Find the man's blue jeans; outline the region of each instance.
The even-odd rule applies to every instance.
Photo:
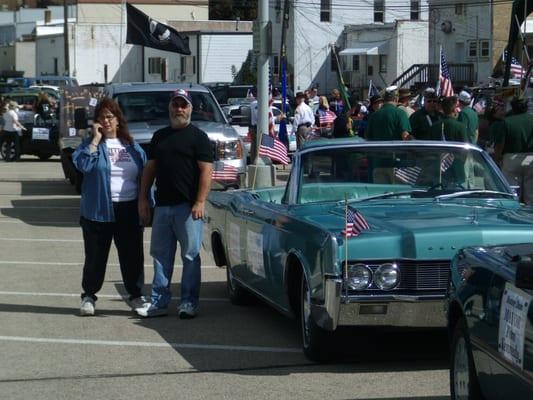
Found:
[[[152,306],[159,308],[167,308],[171,298],[170,287],[174,265],[177,242],[180,242],[181,256],[183,267],[181,285],[181,304],[191,302],[194,306],[198,306],[201,277],[201,265],[200,252],[204,220],[192,218],[191,207],[188,203],[174,206],[159,206],[155,207],[152,225],[152,231],[150,253],[154,260],[154,273],[151,298]]]

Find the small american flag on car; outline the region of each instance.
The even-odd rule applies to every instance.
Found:
[[[349,206],[346,206],[345,228],[341,233],[346,237],[355,237],[359,235],[362,231],[371,229],[364,216],[355,209]]]
[[[213,180],[230,181],[234,181],[238,179],[238,169],[231,165],[226,164],[221,161],[214,161],[213,166],[212,174],[211,176]]]
[[[283,143],[276,138],[269,135],[263,134],[262,136],[258,154],[261,156],[265,156],[271,159],[279,162],[285,165],[289,163],[289,158],[287,154],[287,149]]]

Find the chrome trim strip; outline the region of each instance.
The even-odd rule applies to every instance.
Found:
[[[342,298],[343,303],[366,302],[392,302],[396,301],[407,302],[426,301],[437,300],[445,299],[446,295],[445,293],[440,294],[426,295],[378,295],[370,296],[372,295],[349,296]]]

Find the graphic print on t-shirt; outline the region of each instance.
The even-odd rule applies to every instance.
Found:
[[[127,151],[125,148],[118,148],[108,147],[108,154],[110,161],[114,164],[122,162],[130,162],[132,161],[131,156]]]

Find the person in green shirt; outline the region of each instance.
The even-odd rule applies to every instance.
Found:
[[[366,138],[371,141],[402,140],[407,140],[411,139],[411,127],[408,119],[406,113],[397,107],[398,93],[395,87],[386,89],[384,96],[384,105],[378,110],[370,115],[368,125]]]
[[[408,119],[406,113],[397,107],[398,94],[396,87],[386,88],[383,98],[385,104],[377,111],[371,114],[368,125],[366,138],[370,141],[407,140],[411,139],[410,131],[411,127]],[[370,162],[371,175],[373,183],[395,183],[396,179],[394,175],[394,168],[390,167],[393,160],[386,156],[376,155]]]
[[[491,148],[493,149],[495,144],[503,133],[504,123],[504,119],[506,115],[505,106],[503,99],[499,96],[495,96],[492,100],[492,104],[487,113],[487,118],[490,122],[489,129],[489,133],[488,142],[486,143],[489,153]]]
[[[497,161],[502,167],[502,171],[512,185],[516,185],[521,187],[521,200],[528,205],[533,205],[533,115],[528,113],[527,103],[521,98],[515,98],[511,101],[512,115],[505,118],[503,128],[502,134],[498,136],[495,145],[495,157]]]
[[[441,105],[444,116],[441,121],[434,124],[431,128],[430,140],[439,140],[450,141],[467,142],[467,133],[465,125],[457,120],[457,116],[458,114],[456,109],[457,101],[457,97],[453,96],[449,96],[444,98],[441,102]]]
[[[431,127],[440,120],[438,109],[438,96],[433,88],[427,88],[424,92],[424,106],[412,114],[409,119],[412,128],[411,133],[414,138],[420,140],[429,140],[431,135]]]
[[[471,95],[464,90],[460,92],[458,100],[459,100],[459,106],[461,110],[458,116],[458,120],[466,125],[468,142],[475,144],[477,143],[479,132],[479,119],[477,114],[475,110],[470,107],[471,99]]]

